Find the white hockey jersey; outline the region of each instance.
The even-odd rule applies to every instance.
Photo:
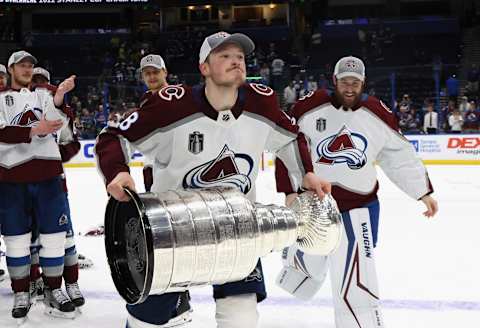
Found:
[[[62,165],[60,153],[54,135],[30,137],[30,129],[43,117],[52,120],[61,119],[66,127],[69,118],[60,110],[56,108],[53,102],[53,98],[48,90],[42,89],[31,91],[25,87],[19,90],[8,89],[0,92],[0,182],[36,182],[46,180],[62,173]]]
[[[344,110],[331,94],[325,90],[319,90],[306,96],[294,106],[292,114],[300,128],[309,141],[315,173],[321,177],[325,178],[332,183],[332,194],[337,201],[342,211],[362,206],[376,199],[378,187],[375,164],[378,163],[391,181],[412,198],[417,199],[433,191],[426,169],[421,161],[417,156],[413,147],[400,133],[397,125],[397,121],[392,111],[377,98],[364,95],[358,105],[354,109]],[[298,191],[291,185],[286,168],[277,159],[276,179],[277,178],[277,191],[289,193]]]
[[[293,174],[296,185],[300,183],[305,172],[314,172],[305,138],[297,133],[298,129],[280,109],[275,95],[272,89],[259,84],[245,84],[239,88],[239,95],[235,106],[230,110],[218,112],[209,104],[205,96],[203,87],[169,86],[162,89],[155,95],[149,98],[139,111],[133,113],[120,124],[119,128],[109,128],[99,135],[96,147],[97,160],[108,184],[119,172],[128,171],[125,138],[154,162],[154,183],[151,191],[157,192],[187,188],[198,188],[222,186],[236,187],[246,194],[251,200],[255,200],[255,182],[260,164],[261,154],[266,149],[277,151]]]

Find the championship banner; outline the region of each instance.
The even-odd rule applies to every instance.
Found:
[[[452,134],[448,135],[409,135],[405,136],[411,143],[419,157],[423,160],[425,164],[448,165],[480,165],[480,134],[463,134],[455,135]],[[96,167],[96,162],[94,152],[95,140],[81,140],[81,148],[78,154],[64,165],[69,168],[76,167]],[[265,152],[262,157],[261,164],[261,169],[264,170],[272,169],[274,165],[274,157],[272,153]],[[144,156],[138,152],[131,152],[131,157],[130,166],[143,166]]]

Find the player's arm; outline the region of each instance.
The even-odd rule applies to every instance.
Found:
[[[123,190],[124,187],[135,188],[133,180],[130,175],[128,166],[129,160],[127,143],[128,143],[145,154],[150,152],[153,148],[161,146],[170,141],[166,138],[162,137],[162,128],[165,122],[163,115],[156,110],[161,105],[158,101],[159,97],[152,97],[147,103],[142,106],[141,110],[134,112],[120,123],[118,127],[107,127],[98,135],[95,151],[99,169],[103,175],[107,186],[107,191],[116,199],[120,201],[127,201],[128,197]]]
[[[67,126],[60,130],[59,135],[59,146],[62,162],[67,162],[78,153],[81,147],[80,143],[74,131],[73,122],[75,121],[75,117],[72,109],[66,104],[65,111],[69,118],[69,122]]]
[[[421,159],[417,157],[414,148],[408,140],[399,132],[395,117],[392,113],[387,121],[385,120],[389,126],[385,126],[386,142],[379,154],[377,158],[377,162],[390,180],[409,196],[417,200],[421,200],[426,206],[428,210],[423,214],[428,217],[434,216],[438,210],[438,206],[436,202],[430,195],[434,191],[426,169]]]
[[[299,127],[292,122],[294,121],[277,107],[277,113],[276,126],[271,131],[267,145],[268,149],[274,150],[277,156],[283,163],[288,171],[290,177],[290,181],[294,190],[305,189],[315,191],[319,197],[323,197],[325,193],[331,192],[331,186],[329,182],[320,178],[314,174],[312,161],[308,143],[304,134],[299,131]]]
[[[286,194],[285,205],[289,206],[298,195],[297,190],[293,186],[292,182],[291,182],[288,170],[282,161],[277,157],[275,161],[275,177],[277,192]]]
[[[64,103],[64,98],[65,94],[74,89],[76,76],[72,75],[61,83],[59,85],[56,89],[54,93],[54,103],[57,108],[61,108]]]

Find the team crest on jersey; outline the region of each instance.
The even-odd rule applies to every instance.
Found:
[[[12,95],[6,95],[5,100],[6,106],[11,107],[14,105],[14,99]]]
[[[323,132],[326,128],[326,119],[322,118],[318,118],[316,121],[316,130],[319,132]]]
[[[35,122],[39,121],[41,116],[42,116],[42,110],[38,108],[32,108],[28,105],[26,105],[23,112],[20,113],[16,115],[13,119],[11,123],[12,125],[23,126],[32,126]]]
[[[182,98],[183,97],[185,93],[185,89],[180,85],[171,85],[173,86],[169,86],[162,88],[159,92],[159,96],[163,99],[168,101],[172,101],[173,99],[174,98],[178,100]]]
[[[249,83],[250,87],[256,92],[261,95],[267,96],[271,96],[274,92],[271,88],[262,84],[254,83]]]
[[[367,162],[366,150],[368,145],[367,139],[361,134],[352,132],[344,125],[337,134],[331,136],[323,140],[317,145],[316,150],[318,157],[316,163],[329,165],[346,163],[350,169],[354,169],[355,170],[364,167]]]
[[[203,151],[204,145],[204,135],[197,131],[192,132],[194,133],[189,134],[189,139],[188,150],[192,153],[196,155]]]
[[[250,176],[254,166],[254,161],[249,155],[241,153],[236,153],[230,149],[226,144],[217,157],[214,159],[198,166],[189,171],[185,176],[183,180],[183,188],[190,188],[222,187],[234,187],[246,194],[250,191],[252,184]]]

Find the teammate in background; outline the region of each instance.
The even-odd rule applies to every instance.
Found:
[[[335,90],[334,94],[324,90],[309,93],[294,106],[292,113],[302,132],[309,138],[316,174],[327,177],[332,184],[332,195],[336,199],[342,214],[345,231],[339,249],[328,257],[306,255],[293,246],[283,251],[284,266],[277,279],[277,283],[284,289],[300,299],[308,300],[313,297],[321,286],[329,268],[334,302],[336,328],[379,328],[384,326],[380,310],[374,252],[377,240],[379,213],[379,205],[377,197],[378,184],[376,176],[375,162],[377,162],[391,181],[412,198],[423,202],[427,209],[423,214],[427,217],[433,217],[437,211],[437,203],[430,195],[433,191],[426,169],[410,143],[399,132],[395,115],[378,99],[362,93],[365,85],[365,66],[359,58],[345,56],[336,63],[333,79]],[[281,161],[276,160],[277,190],[287,194],[287,204],[295,198],[297,189],[290,185],[289,173]]]
[[[8,77],[6,67],[2,64],[0,64],[0,90],[5,88],[7,87]]]
[[[163,58],[159,55],[150,54],[142,58],[140,62],[140,68],[142,79],[145,83],[148,89],[146,93],[141,97],[140,104],[148,100],[152,95],[156,93],[162,88],[168,86],[166,79],[168,73]],[[143,170],[144,184],[146,192],[150,192],[153,181],[153,163],[152,159],[145,156],[145,161]]]
[[[21,322],[25,320],[30,307],[30,246],[32,235],[32,215],[36,218],[39,232],[40,254],[40,265],[54,297],[61,305],[59,310],[68,311],[74,306],[61,291],[64,250],[68,221],[61,182],[62,166],[60,153],[53,134],[68,124],[68,118],[59,108],[63,102],[63,95],[74,87],[72,79],[68,79],[61,83],[54,98],[43,90],[30,91],[30,86],[34,65],[37,61],[32,55],[24,51],[18,51],[11,55],[8,62],[8,68],[11,78],[11,88],[0,93],[0,195],[0,223],[6,246],[7,264],[14,296],[12,316]]]
[[[67,295],[77,309],[85,304],[85,300],[78,286],[79,267],[78,262],[78,257],[75,245],[73,227],[71,219],[67,185],[65,174],[62,172],[62,183],[65,194],[65,205],[67,210],[68,226],[65,245],[64,267],[63,274]],[[69,118],[69,124],[57,133],[57,140],[63,164],[68,161],[77,154],[80,149],[80,144],[74,131],[73,124],[75,120],[73,111],[69,106],[65,104],[63,109]],[[50,83],[50,74],[45,68],[37,67],[33,69],[32,86],[33,89],[47,89],[53,97],[58,89]],[[38,258],[38,248],[32,251],[31,278],[34,286],[30,289],[37,293],[41,293],[42,289],[42,282],[38,265],[34,266],[34,260]],[[57,310],[50,288],[46,285],[44,302],[46,307],[46,313],[65,318],[65,313]],[[66,317],[72,317],[70,313]]]
[[[275,92],[268,87],[256,84],[245,84],[246,76],[245,56],[254,51],[254,43],[245,35],[221,32],[208,36],[203,42],[199,56],[199,69],[205,80],[205,85],[190,87],[180,85],[166,87],[151,96],[138,111],[133,113],[116,128],[106,129],[98,138],[96,153],[100,169],[104,176],[109,194],[119,201],[127,201],[128,197],[123,190],[124,187],[135,188],[121,145],[127,140],[145,154],[155,159],[154,178],[152,191],[159,192],[173,189],[224,186],[239,188],[251,200],[255,200],[255,183],[263,150],[267,149],[277,152],[290,170],[296,173],[295,180],[298,185],[315,191],[321,196],[330,191],[329,184],[314,175],[311,159],[305,138],[297,132],[298,128],[280,111]],[[254,271],[245,280],[214,286],[214,297],[216,301],[216,319],[218,328],[255,328],[258,320],[257,303],[265,299],[266,293],[260,261]],[[127,307],[128,312],[127,327],[171,327],[186,322],[177,306],[181,293],[150,295],[144,303]]]

